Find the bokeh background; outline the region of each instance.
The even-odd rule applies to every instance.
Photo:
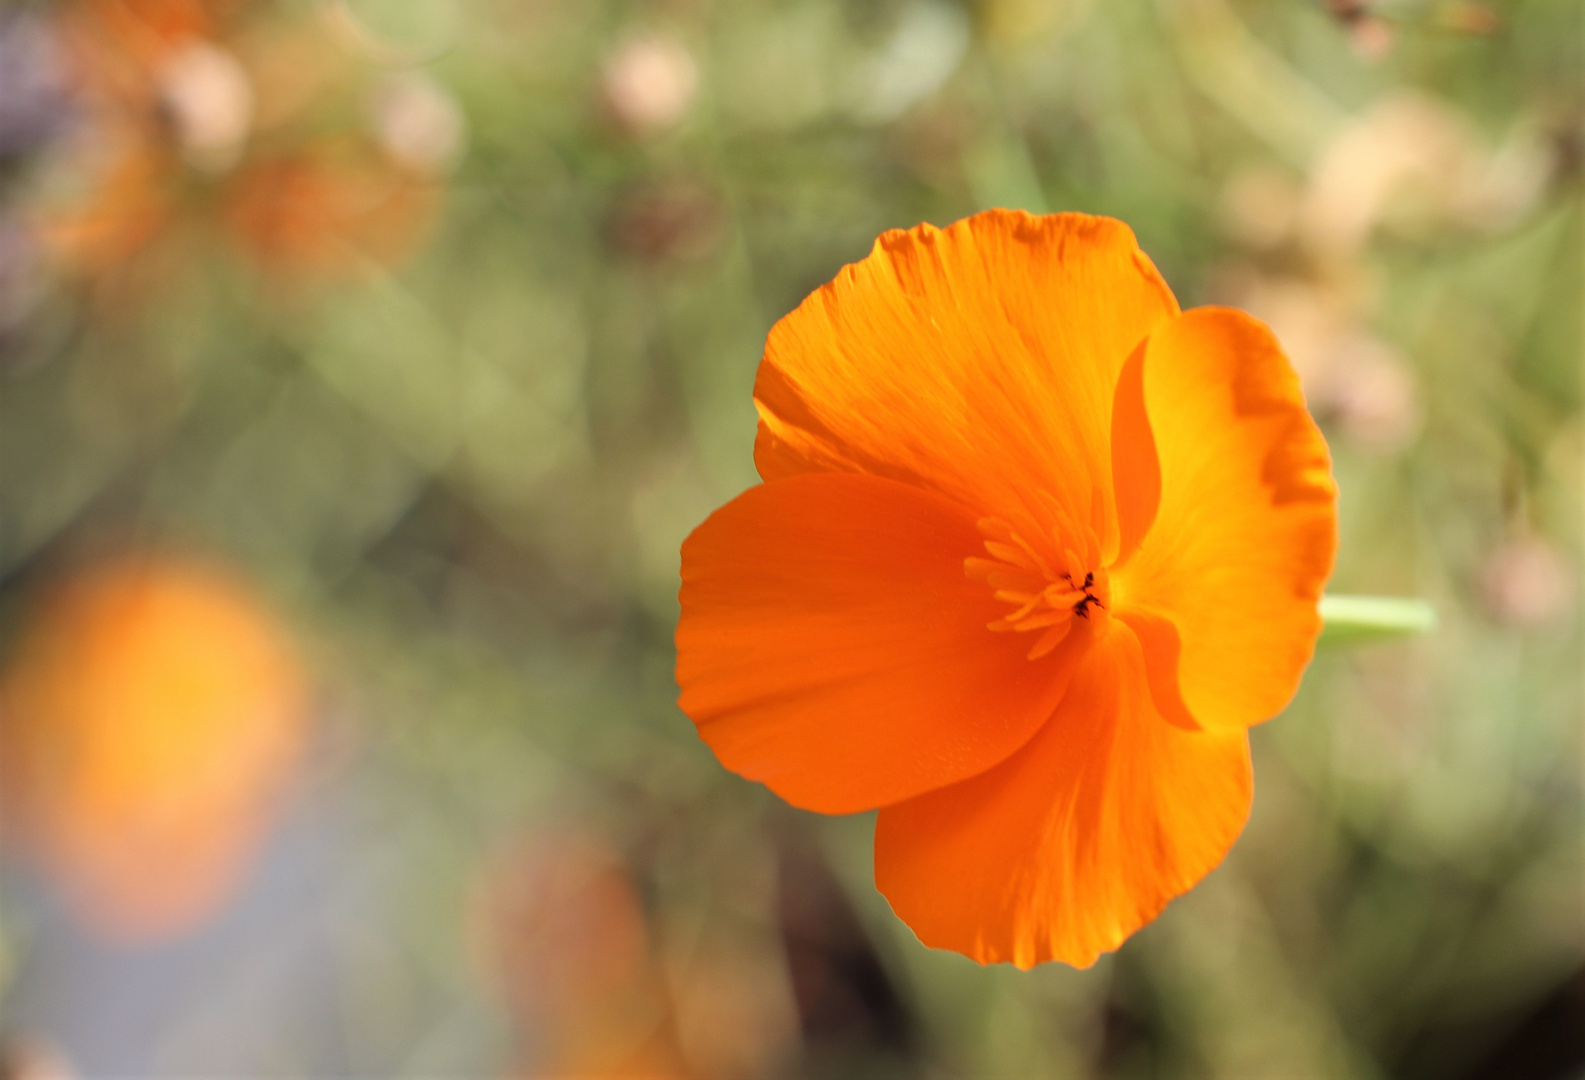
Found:
[[[1581,827],[1582,161],[1582,8],[1562,0],[62,0],[0,6],[0,1020],[4,1077],[1192,1077],[1537,1080],[1585,1075],[1585,834]],[[1343,500],[1337,591],[1429,598],[1442,616],[1434,635],[1319,653],[1292,708],[1253,733],[1258,793],[1249,827],[1223,868],[1091,971],[989,969],[919,946],[870,883],[870,819],[799,814],[721,769],[673,703],[678,544],[709,511],[753,482],[751,384],[767,328],[887,228],[950,221],[990,205],[1112,214],[1130,223],[1183,302],[1242,305],[1276,327],[1331,441]]]

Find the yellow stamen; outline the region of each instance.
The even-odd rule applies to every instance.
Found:
[[[1053,628],[1040,638],[1028,654],[1028,659],[1035,660],[1045,656],[1057,647],[1066,637],[1071,627],[1071,620]]]
[[[1062,572],[1052,571],[1050,562],[1002,519],[988,518],[977,523],[989,558],[971,557],[964,560],[965,575],[989,585],[996,600],[1013,606],[1005,616],[986,624],[991,631],[1025,633],[1044,631],[1028,654],[1030,659],[1038,659],[1052,652],[1071,632],[1075,618],[1092,619],[1105,610],[1109,602],[1109,583],[1103,570],[1087,568],[1090,562],[1058,537],[1055,549],[1060,555],[1055,561]]]

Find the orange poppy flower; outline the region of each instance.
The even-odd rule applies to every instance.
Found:
[[[1054,959],[1085,967],[1143,925],[1219,863],[1246,821],[1252,793],[1246,728],[1273,715],[1291,699],[1322,625],[1316,608],[1335,550],[1335,492],[1326,444],[1306,410],[1296,376],[1267,327],[1241,312],[1213,307],[1184,312],[1125,224],[1105,218],[989,211],[947,227],[893,231],[772,329],[756,384],[759,484],[717,511],[683,543],[678,673],[680,704],[724,765],[810,811],[845,813],[877,808],[876,885],[925,944],[1024,967]]]

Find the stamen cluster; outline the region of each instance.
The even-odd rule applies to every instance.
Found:
[[[1024,633],[1045,630],[1027,655],[1032,660],[1045,656],[1057,647],[1071,631],[1074,618],[1089,619],[1093,609],[1107,609],[1105,571],[1087,569],[1081,556],[1054,534],[1055,550],[1062,552],[1059,570],[1007,522],[999,518],[986,518],[978,522],[979,531],[986,536],[985,547],[991,558],[965,558],[965,572],[974,580],[983,581],[993,589],[996,599],[1016,606],[1009,614],[988,624],[991,631]]]

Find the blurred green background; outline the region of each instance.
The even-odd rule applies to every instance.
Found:
[[[4,877],[0,881],[0,1022],[9,1076],[1347,1077],[1536,1079],[1585,1075],[1585,835],[1581,829],[1582,161],[1582,20],[1576,0],[346,0],[65,0],[0,7],[0,639],[8,671]],[[1271,323],[1289,350],[1335,454],[1343,532],[1334,592],[1427,597],[1442,615],[1432,636],[1319,653],[1292,708],[1253,734],[1258,789],[1251,823],[1224,866],[1091,971],[989,969],[918,945],[871,885],[870,819],[802,815],[720,768],[673,702],[678,544],[711,510],[754,482],[752,380],[768,327],[889,228],[951,221],[990,205],[1109,214],[1128,221],[1183,303],[1240,305]],[[175,740],[160,687],[106,671],[141,631],[121,623],[86,660],[49,599],[101,567],[205,565],[280,640],[308,690],[238,703],[251,716],[307,716],[285,780],[228,743],[157,776],[111,751],[127,809],[82,811],[110,781],[82,764],[94,739]],[[58,821],[122,842],[138,791],[176,798],[183,823],[245,813],[188,785],[221,756],[255,797],[211,900],[149,932],[109,932],[122,905],[209,866],[170,822],[86,897]],[[188,730],[240,731],[228,709],[208,706]],[[110,718],[71,689],[97,678]]]

